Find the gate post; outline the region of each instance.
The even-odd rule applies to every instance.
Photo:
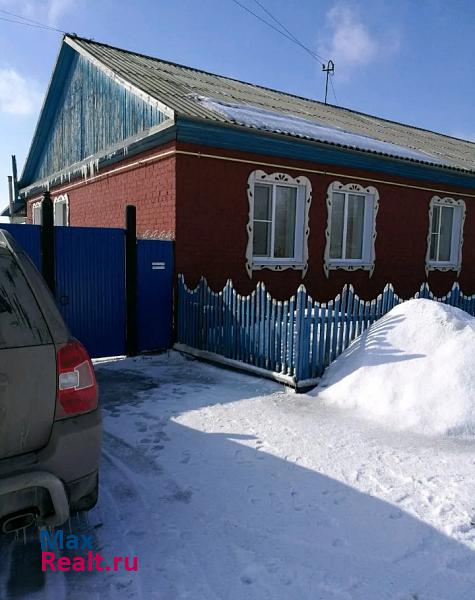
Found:
[[[43,195],[41,206],[41,272],[52,293],[55,294],[55,244],[54,221],[54,214],[53,203],[49,191],[45,191]]]
[[[137,297],[136,293],[137,275],[137,249],[136,226],[136,206],[127,204],[126,209],[125,253],[125,270],[126,292],[126,355],[133,356],[137,354],[138,347],[137,324]]]

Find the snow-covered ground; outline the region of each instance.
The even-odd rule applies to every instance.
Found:
[[[472,600],[475,596],[475,467],[474,442],[467,438],[429,437],[407,432],[396,433],[336,406],[329,406],[309,395],[296,395],[277,384],[215,367],[173,354],[102,363],[97,367],[102,396],[105,430],[100,504],[88,517],[72,521],[73,532],[86,531],[94,536],[94,548],[107,558],[116,555],[139,556],[138,573],[38,573],[39,549],[33,544],[3,542],[0,566],[0,598],[171,600]]]

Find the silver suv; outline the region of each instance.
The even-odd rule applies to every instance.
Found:
[[[72,512],[90,509],[96,504],[98,493],[98,470],[101,436],[101,419],[98,407],[98,391],[92,363],[84,347],[71,336],[43,279],[26,254],[6,231],[0,229],[0,528],[5,534],[34,524],[52,526],[63,524]]]

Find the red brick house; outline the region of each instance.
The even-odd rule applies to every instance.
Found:
[[[203,274],[214,289],[222,287],[229,277],[241,293],[248,293],[262,279],[275,298],[289,297],[302,281],[313,297],[322,300],[335,296],[344,283],[351,283],[362,297],[374,297],[390,281],[403,297],[414,293],[425,280],[435,293],[444,293],[458,280],[464,293],[475,293],[475,145],[469,142],[155,59],[81,38],[65,36],[20,183],[17,210],[26,210],[28,222],[39,222],[41,196],[48,188],[54,200],[57,225],[123,227],[125,204],[136,204],[139,235],[152,235],[175,239],[175,268],[192,286]]]

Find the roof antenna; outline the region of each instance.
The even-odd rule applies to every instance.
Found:
[[[325,98],[324,103],[327,104],[328,85],[329,79],[329,75],[334,73],[334,62],[330,59],[327,64],[328,65],[322,64],[322,71],[326,72],[326,79],[325,94]]]

